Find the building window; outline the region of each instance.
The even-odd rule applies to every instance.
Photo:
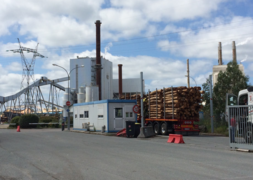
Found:
[[[115,118],[123,118],[123,108],[115,108]]]
[[[126,117],[133,117],[133,113],[131,112],[126,112]]]
[[[83,114],[80,114],[80,118],[83,118],[84,117]]]
[[[75,118],[77,118],[77,114],[75,114]]]
[[[103,115],[98,115],[98,118],[103,118]]]
[[[89,118],[89,111],[84,111],[84,116],[85,118]]]

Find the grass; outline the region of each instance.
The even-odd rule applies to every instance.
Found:
[[[227,123],[225,122],[216,122],[214,119],[214,133],[223,134],[221,135],[229,136],[228,127]],[[203,119],[196,123],[197,124],[200,126],[204,126],[206,127],[206,131],[203,132],[207,133],[211,133],[211,120],[208,118],[204,119]]]

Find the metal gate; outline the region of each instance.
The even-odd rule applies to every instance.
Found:
[[[251,105],[234,105],[228,107],[228,115],[227,113],[228,118],[229,136],[229,144],[231,148],[238,149],[244,149],[253,150],[253,106]]]

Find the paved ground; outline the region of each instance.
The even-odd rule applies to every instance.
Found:
[[[39,179],[43,180],[48,179],[64,179],[111,180],[117,180],[130,179],[134,180],[173,179],[201,179],[226,179],[230,180],[235,179],[253,179],[252,163],[253,153],[246,153],[230,151],[227,137],[206,136],[192,137],[184,137],[186,144],[169,144],[166,137],[159,137],[148,139],[135,139],[121,138],[113,136],[106,136],[69,132],[62,132],[58,129],[52,129],[42,130],[38,129],[26,130],[21,129],[19,134],[16,130],[4,129],[0,129],[0,179],[26,179]]]

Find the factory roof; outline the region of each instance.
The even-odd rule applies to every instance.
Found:
[[[121,99],[123,100],[117,99],[106,99],[108,100],[104,100],[89,102],[74,104],[74,106],[91,105],[94,104],[111,103],[136,103],[136,100],[127,100]]]

